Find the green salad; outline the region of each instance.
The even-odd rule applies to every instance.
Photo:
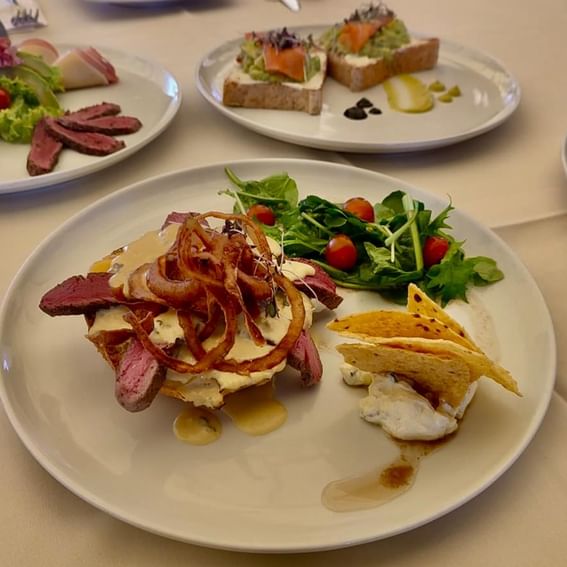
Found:
[[[9,106],[0,110],[0,139],[10,143],[30,143],[35,125],[44,117],[61,115],[63,113],[55,94],[64,90],[58,69],[45,64],[40,57],[25,53],[18,53],[19,63],[13,66],[0,69],[0,88],[9,98]]]
[[[362,198],[351,199],[343,204],[336,204],[313,194],[299,201],[297,183],[284,172],[259,180],[242,180],[227,168],[226,173],[234,187],[222,192],[234,199],[234,211],[257,218],[265,234],[282,244],[286,256],[307,258],[322,266],[339,286],[356,289],[377,291],[389,299],[402,303],[406,300],[408,284],[412,281],[443,305],[454,299],[467,300],[467,289],[472,286],[484,286],[501,280],[504,276],[493,259],[483,256],[466,257],[463,242],[458,240],[451,234],[448,218],[453,208],[450,202],[437,216],[421,202],[402,191],[394,191],[373,206]]]

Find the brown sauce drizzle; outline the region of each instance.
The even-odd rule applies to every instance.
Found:
[[[410,489],[415,480],[421,459],[433,452],[450,440],[454,436],[450,435],[441,440],[429,442],[422,441],[409,442],[395,441],[401,453],[394,461],[381,470],[377,470],[343,479],[332,481],[323,490],[321,498],[323,505],[330,510],[338,512],[350,512],[378,507],[398,497]]]

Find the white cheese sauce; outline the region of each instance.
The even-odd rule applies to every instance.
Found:
[[[171,223],[164,229],[160,231],[151,231],[144,234],[143,236],[124,247],[123,251],[113,260],[111,268],[113,275],[110,279],[110,285],[115,288],[119,288],[123,286],[123,292],[128,298],[128,279],[131,273],[144,264],[152,262],[169,250],[175,241],[180,225],[176,223]]]
[[[353,386],[369,386],[368,395],[360,401],[360,416],[367,421],[380,425],[388,434],[397,439],[409,441],[414,440],[430,441],[442,438],[454,432],[458,426],[458,420],[462,417],[476,390],[476,383],[472,384],[458,409],[446,404],[436,410],[426,398],[419,394],[407,383],[403,381],[397,381],[392,374],[377,374],[359,370],[348,364],[343,364],[340,369],[346,384]]]

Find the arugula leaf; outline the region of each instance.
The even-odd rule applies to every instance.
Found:
[[[252,206],[257,203],[268,205],[274,212],[276,216],[284,214],[289,212],[297,207],[298,199],[298,191],[296,182],[285,173],[273,175],[257,181],[243,181],[233,172],[229,168],[225,168],[225,172],[232,183],[240,189],[237,193],[238,198],[234,208],[234,212],[243,213]],[[228,189],[228,194],[236,198],[233,192]],[[239,200],[245,210],[241,210],[238,202]]]

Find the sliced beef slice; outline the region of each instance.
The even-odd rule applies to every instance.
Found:
[[[103,134],[88,132],[77,132],[64,127],[54,119],[48,118],[45,123],[49,134],[61,142],[66,146],[78,152],[90,155],[105,156],[113,153],[125,147],[125,143],[110,136]]]
[[[99,104],[88,106],[73,112],[68,113],[64,116],[78,120],[89,120],[105,116],[109,116],[118,115],[121,111],[121,107],[114,103],[103,102]]]
[[[31,145],[27,160],[27,171],[32,176],[42,175],[51,172],[57,163],[60,153],[63,148],[63,144],[48,133],[45,123],[45,119],[41,119],[37,124],[34,129]]]
[[[142,127],[142,123],[137,118],[129,116],[105,116],[87,120],[74,118],[70,116],[62,116],[56,120],[61,125],[71,130],[82,132],[91,132],[104,134],[113,136],[131,134],[136,132]]]
[[[39,304],[40,309],[51,316],[84,314],[98,308],[121,303],[122,302],[115,294],[109,283],[111,274],[105,273],[91,273],[86,276],[72,276],[45,293]]]
[[[165,380],[166,370],[143,346],[137,338],[132,338],[128,347],[121,359],[116,373],[115,394],[118,401],[128,411],[135,412],[147,409],[158,393]]]
[[[319,266],[315,263],[303,258],[293,258],[294,261],[305,263],[313,267],[315,271],[314,275],[306,277],[300,280],[295,280],[294,285],[301,291],[310,297],[314,296],[324,305],[330,309],[335,309],[342,302],[343,298],[336,293],[336,285],[327,273]]]
[[[310,386],[318,383],[321,379],[323,370],[321,360],[316,346],[311,336],[308,331],[303,330],[294,346],[289,353],[287,359],[288,364],[293,368],[299,371],[301,375],[302,384],[305,386]]]

